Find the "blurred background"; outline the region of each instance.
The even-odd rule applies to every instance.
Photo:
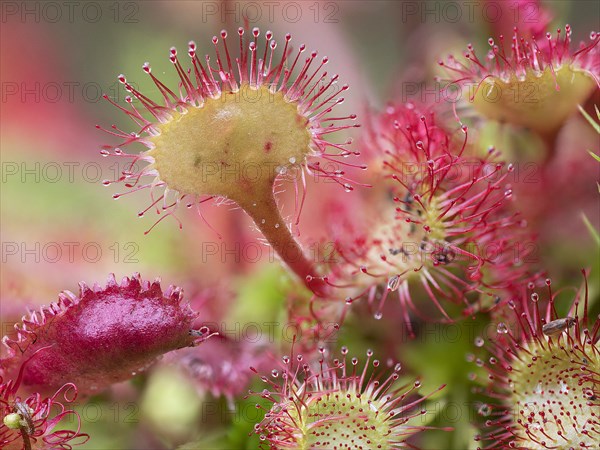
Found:
[[[144,93],[157,99],[157,91],[140,67],[149,60],[155,73],[167,86],[174,86],[178,77],[167,57],[170,46],[185,50],[189,40],[195,40],[201,54],[212,52],[211,37],[224,28],[233,31],[247,18],[249,25],[272,30],[277,38],[291,32],[296,46],[302,43],[330,57],[329,69],[352,87],[341,109],[361,116],[390,102],[407,101],[434,78],[438,59],[450,53],[459,54],[469,41],[485,49],[488,36],[510,26],[490,2],[380,1],[312,1],[295,2],[275,1],[97,1],[55,2],[3,1],[0,28],[0,74],[1,78],[0,141],[2,172],[0,223],[2,246],[0,281],[2,335],[11,333],[13,324],[29,309],[54,301],[62,289],[76,290],[78,281],[103,283],[111,271],[119,278],[139,271],[147,280],[160,276],[164,284],[182,285],[189,299],[195,299],[208,317],[253,320],[277,319],[277,308],[282,308],[286,276],[266,247],[256,247],[257,233],[244,213],[227,206],[210,206],[205,214],[211,225],[223,235],[222,241],[193,211],[181,211],[182,231],[174,220],[165,220],[148,235],[143,235],[155,219],[136,217],[148,204],[147,193],[128,195],[116,201],[111,198],[119,186],[102,187],[101,180],[117,178],[123,162],[100,157],[100,146],[116,139],[94,128],[98,124],[136,130],[124,115],[100,97],[104,93],[123,104],[125,93],[116,78],[121,72]],[[248,438],[257,415],[252,398],[232,406],[214,398],[165,364],[161,369],[116,387],[107,394],[78,402],[84,431],[93,436],[83,449],[172,448],[194,441],[185,448],[256,448],[256,438]],[[451,401],[462,407],[468,388],[464,357],[475,333],[466,329],[451,345],[424,341],[409,343],[398,357],[435,387],[442,382],[453,384]],[[592,264],[598,253],[579,252],[590,244],[578,213],[563,213],[553,219],[577,241],[560,248],[561,269],[552,254],[547,261],[567,283],[579,284],[578,269]],[[554,12],[556,27],[571,23],[575,43],[600,27],[600,3],[592,0],[543,2]],[[475,433],[463,407],[455,420],[456,432],[434,434],[418,443],[426,448],[467,448]],[[309,243],[326,232],[316,214],[329,196],[341,194],[321,185],[319,195],[312,195],[310,186],[300,228],[302,239]],[[367,323],[363,338],[347,336],[359,352],[384,332]],[[599,223],[597,202],[587,212],[592,223]],[[422,358],[441,361],[433,373],[423,362]],[[584,129],[576,119],[574,129]],[[576,143],[584,148],[589,141]]]

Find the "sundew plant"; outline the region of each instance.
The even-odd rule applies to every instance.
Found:
[[[436,1],[159,1],[148,2],[3,2],[1,6],[1,241],[0,449],[312,450],[357,449],[598,449],[600,439],[600,3],[526,0]]]

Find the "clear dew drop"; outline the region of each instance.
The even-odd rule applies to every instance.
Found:
[[[383,316],[383,315],[381,311],[377,311],[374,315],[374,317],[376,320],[380,320]]]
[[[476,347],[481,347],[483,346],[485,342],[483,338],[481,337],[476,337],[474,342]]]
[[[482,404],[478,409],[478,414],[485,417],[489,416],[491,413],[492,408],[487,404]]]
[[[498,324],[496,329],[498,334],[507,334],[508,332],[508,328],[506,324],[502,322],[498,323]]]
[[[398,288],[400,284],[400,279],[399,275],[395,275],[388,280],[387,288],[391,291],[396,291]]]

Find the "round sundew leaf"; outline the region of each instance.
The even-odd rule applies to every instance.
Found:
[[[563,350],[565,344],[561,343],[563,348],[557,350],[549,346],[532,344],[523,346],[523,350],[531,359],[516,360],[513,364],[514,375],[509,376],[508,383],[512,388],[510,399],[515,415],[515,420],[520,426],[516,433],[520,440],[520,445],[525,448],[538,448],[537,443],[543,439],[555,445],[561,443],[579,446],[592,449],[599,436],[596,425],[600,411],[596,395],[598,391],[596,387],[598,380],[593,374],[597,374],[600,369],[600,357],[597,351],[587,352],[587,358],[583,352]],[[558,411],[571,413],[561,415]]]
[[[21,325],[15,325],[18,335],[16,339],[4,338],[3,342],[9,349],[9,357],[0,360],[0,367],[10,375],[16,375],[23,361],[42,348],[27,364],[23,373],[22,386],[28,389],[52,390],[68,382],[76,382],[80,393],[98,392],[113,383],[124,381],[149,367],[160,355],[173,350],[194,345],[202,339],[202,333],[192,332],[192,322],[198,315],[186,304],[182,304],[182,292],[180,288],[170,287],[163,293],[159,281],[150,282],[141,280],[138,273],[131,278],[124,278],[119,285],[111,274],[105,289],[96,285],[91,288],[81,282],[79,296],[64,290],[59,296],[59,301],[30,314]]]
[[[530,240],[520,214],[512,206],[511,175],[515,168],[502,160],[496,148],[490,148],[485,157],[471,156],[473,149],[468,140],[468,127],[464,126],[454,131],[445,128],[437,118],[438,108],[421,109],[411,103],[403,105],[389,105],[384,113],[373,116],[366,145],[370,166],[380,167],[378,177],[373,179],[374,188],[366,197],[365,209],[377,205],[375,214],[356,214],[356,206],[339,204],[331,216],[331,235],[335,237],[333,251],[323,259],[332,261],[328,281],[339,289],[335,290],[348,304],[365,297],[374,310],[373,318],[380,320],[383,316],[383,309],[388,299],[398,299],[410,335],[415,334],[410,325],[415,316],[425,321],[438,320],[448,321],[493,306],[477,297],[476,293],[504,287],[530,275],[527,268],[514,258],[514,246],[524,240]]]
[[[489,448],[507,447],[530,448],[597,448],[600,435],[597,425],[600,412],[599,392],[600,354],[598,346],[600,339],[600,317],[590,315],[587,288],[578,290],[571,301],[563,302],[564,298],[551,291],[551,280],[547,278],[548,295],[539,295],[532,286],[515,293],[514,300],[509,306],[515,317],[511,332],[500,331],[489,347],[494,359],[484,364],[489,382],[486,392],[490,398],[490,411],[494,411],[486,421],[487,432],[478,437]]]
[[[422,383],[417,380],[404,386],[397,385],[401,365],[397,363],[387,378],[378,373],[381,364],[379,360],[370,361],[374,353],[368,349],[366,362],[359,368],[359,358],[346,359],[348,348],[342,347],[342,358],[325,359],[325,354],[311,366],[309,358],[304,359],[302,355],[283,356],[281,370],[275,368],[270,375],[261,376],[263,390],[249,393],[272,402],[270,409],[266,408],[264,419],[253,429],[261,441],[260,448],[278,449],[289,448],[308,450],[329,448],[360,449],[394,449],[404,447],[406,439],[428,427],[408,422],[412,419],[421,417],[427,414],[426,410],[418,408],[431,396],[415,396]],[[444,384],[433,392],[444,389]]]
[[[544,133],[559,127],[566,119],[576,111],[577,105],[584,101],[594,89],[595,81],[587,72],[569,66],[558,69],[554,72],[549,68],[538,74],[530,70],[523,79],[517,79],[514,75],[508,82],[495,77],[487,78],[479,87],[474,98],[474,107],[487,117],[499,121],[523,126]]]
[[[545,37],[529,36],[516,28],[512,37],[499,35],[497,39],[488,39],[489,49],[486,54],[469,43],[462,62],[452,56],[439,63],[449,75],[449,86],[461,85],[461,97],[471,102],[477,111],[490,119],[531,129],[542,137],[550,138],[557,133],[568,117],[577,110],[577,105],[585,100],[593,91],[598,79],[600,67],[598,57],[600,35],[592,31],[588,42],[581,42],[577,49],[571,47],[572,28],[567,24],[564,29],[557,29],[556,34],[546,33]]]
[[[277,168],[289,165],[291,161],[303,162],[310,150],[311,136],[307,128],[308,120],[299,115],[296,105],[286,100],[282,93],[273,93],[264,86],[255,91],[245,84],[238,93],[225,93],[218,99],[208,99],[202,108],[195,108],[167,123],[159,126],[160,134],[150,140],[156,146],[147,153],[155,159],[154,165],[160,176],[171,188],[181,192],[214,195],[224,195],[238,201],[250,194],[255,202],[258,191],[264,188],[261,184],[265,182],[267,190],[272,190],[273,179],[278,175]]]
[[[285,35],[281,54],[271,31],[265,32],[263,41],[259,27],[248,31],[241,27],[238,31],[239,53],[234,51],[226,29],[212,39],[219,73],[216,77],[210,64],[206,69],[199,57],[200,50],[192,40],[188,43],[187,55],[172,47],[169,58],[180,78],[180,89],[170,89],[154,75],[149,61],[141,67],[163,97],[163,104],[159,105],[136,89],[122,73],[117,78],[129,94],[125,99],[127,107],[120,106],[107,95],[102,96],[141,125],[139,131],[132,133],[113,127],[109,129],[99,128],[123,140],[116,145],[102,146],[101,155],[130,159],[131,144],[143,144],[148,150],[134,157],[136,162],[145,163],[141,168],[134,163],[115,180],[103,180],[104,186],[123,182],[128,191],[159,188],[163,195],[151,195],[152,203],[137,215],[141,217],[153,208],[162,215],[146,233],[166,217],[173,216],[179,205],[196,208],[201,215],[201,205],[210,200],[234,202],[250,216],[273,249],[296,275],[318,295],[325,295],[324,284],[314,276],[319,273],[288,228],[275,199],[276,183],[284,177],[294,180],[296,194],[307,174],[331,180],[349,191],[354,189],[351,181],[338,166],[366,167],[345,163],[341,159],[358,153],[347,149],[351,139],[341,143],[329,142],[329,135],[359,126],[351,123],[357,115],[341,117],[331,114],[335,106],[344,102],[343,92],[349,89],[348,85],[337,86],[339,75],[330,76],[324,68],[330,59],[313,51],[304,58],[305,44],[292,52],[290,45],[291,34]],[[297,194],[295,212],[298,218],[304,201]],[[180,58],[190,58],[189,70],[183,67]],[[117,193],[112,197],[117,199],[126,193]],[[155,208],[161,201],[163,208]]]

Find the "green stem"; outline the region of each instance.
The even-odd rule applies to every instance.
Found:
[[[314,293],[321,296],[325,294],[326,286],[322,279],[318,278],[318,272],[313,261],[308,258],[292,234],[282,217],[271,189],[263,195],[253,196],[256,200],[251,202],[237,202],[252,219],[274,250],[293,272],[299,276]]]

